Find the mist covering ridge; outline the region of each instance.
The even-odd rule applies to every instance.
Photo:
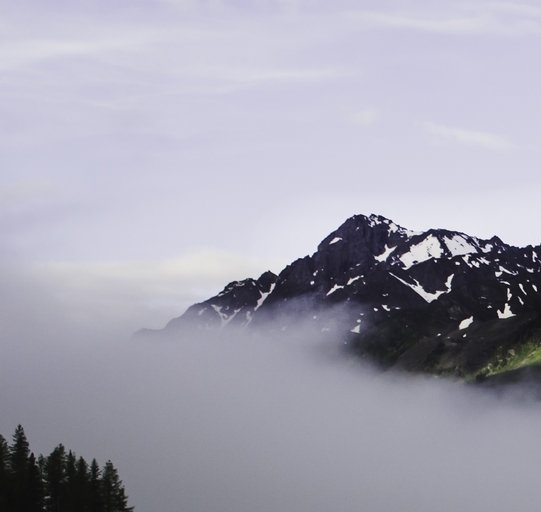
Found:
[[[205,330],[274,330],[276,336],[294,329],[299,321],[310,328],[313,334],[347,346],[351,354],[367,358],[383,367],[457,377],[466,380],[492,380],[492,376],[541,362],[541,246],[518,248],[505,244],[496,236],[485,239],[446,229],[432,229],[422,232],[408,230],[381,215],[352,216],[322,240],[314,254],[295,260],[276,275],[268,271],[258,278],[231,282],[216,296],[191,306],[184,314],[170,321],[163,330],[164,334],[182,336],[183,332]]]
[[[301,327],[287,341],[264,333],[202,332],[193,337],[155,340],[130,340],[128,335],[136,319],[131,305],[122,302],[98,304],[96,297],[109,296],[130,297],[121,290],[74,288],[72,279],[65,282],[37,272],[17,272],[12,268],[1,273],[2,327],[3,356],[0,362],[0,431],[7,434],[21,421],[36,452],[48,452],[61,441],[75,448],[80,455],[114,460],[135,510],[234,512],[290,510],[298,512],[338,510],[385,512],[399,509],[409,512],[475,510],[505,511],[512,508],[527,512],[537,510],[536,486],[541,454],[537,436],[541,425],[541,410],[525,389],[519,397],[498,398],[455,382],[379,371],[354,359],[346,360],[340,346],[314,334],[312,326]]]

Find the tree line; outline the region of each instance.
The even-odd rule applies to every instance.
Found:
[[[0,434],[0,512],[131,512],[133,507],[128,506],[128,501],[123,484],[114,465],[108,460],[101,469],[95,458],[89,465],[83,457],[77,457],[75,453],[60,444],[47,456],[40,455],[36,458],[31,451],[23,427],[18,425],[9,444],[4,437]]]

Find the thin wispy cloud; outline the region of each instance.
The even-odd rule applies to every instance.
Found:
[[[88,56],[107,55],[110,51],[130,49],[134,50],[148,44],[153,40],[153,34],[131,33],[124,32],[121,36],[90,39],[53,38],[49,37],[18,41],[16,40],[3,44],[0,50],[0,70],[6,71],[20,67],[37,65],[42,62],[62,58],[78,58]]]
[[[228,13],[243,12],[261,12],[268,11],[282,13],[288,16],[295,15],[303,11],[304,6],[302,0],[276,0],[240,3],[225,0],[154,0],[159,4],[174,8],[180,12],[192,14],[221,15]]]
[[[527,5],[515,5],[505,2],[484,4],[463,4],[450,11],[417,12],[405,11],[360,11],[348,13],[349,18],[364,28],[376,28],[406,30],[445,35],[481,35],[522,36],[541,33],[541,9]]]
[[[494,12],[498,12],[529,18],[534,18],[541,19],[541,7],[532,4],[513,2],[492,2],[481,6],[485,9],[488,9]]]
[[[457,17],[449,19],[448,18],[416,16],[405,14],[399,14],[379,12],[360,12],[351,14],[352,18],[369,27],[404,29],[428,32],[452,34],[474,33],[486,30],[486,20],[479,17]]]
[[[266,86],[304,84],[318,83],[343,77],[345,73],[339,69],[325,68],[310,68],[300,69],[246,66],[237,68],[211,67],[203,69],[196,69],[186,72],[196,78],[214,82],[214,88],[207,88],[207,92],[231,92],[235,90],[253,87]]]
[[[450,142],[490,150],[503,151],[517,148],[518,146],[503,136],[489,132],[470,130],[428,122],[425,122],[423,126],[438,142]]]

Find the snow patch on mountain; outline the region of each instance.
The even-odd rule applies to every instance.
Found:
[[[409,269],[414,265],[430,259],[437,259],[441,257],[443,253],[443,249],[439,240],[434,235],[430,235],[417,244],[411,246],[409,251],[401,255],[400,257],[405,269]]]
[[[269,295],[271,294],[274,289],[276,285],[276,283],[272,283],[268,292],[262,292],[260,297],[253,311],[257,311],[261,306]]]
[[[396,246],[390,247],[389,248],[386,244],[385,247],[384,252],[379,255],[375,256],[376,261],[381,262],[383,262],[387,260],[390,255],[396,248]]]
[[[475,253],[479,251],[479,245],[476,246],[467,241],[461,234],[457,234],[451,237],[447,236],[444,237],[444,242],[447,248],[453,257],[458,256]]]
[[[512,297],[511,291],[508,287],[507,292],[507,300],[505,305],[503,311],[497,310],[498,317],[499,319],[503,319],[511,317],[516,315],[512,312],[510,305],[510,301]]]
[[[509,303],[506,303],[503,311],[497,310],[498,318],[501,319],[509,318],[510,317],[515,316],[510,307]]]
[[[389,233],[398,233],[406,236],[411,237],[422,234],[421,232],[410,230],[402,227],[393,222],[393,221],[380,215],[372,214],[367,218],[368,221],[368,225],[373,228],[380,225],[387,225]]]
[[[339,289],[343,289],[345,287],[342,285],[335,284],[327,293],[326,295],[328,296],[330,295]]]
[[[409,283],[392,273],[389,274],[399,281],[413,290],[427,302],[430,303],[438,299],[442,295],[450,291],[450,286],[452,281],[453,275],[449,276],[449,277],[446,283],[446,290],[439,290],[435,292],[430,292],[426,291],[418,281],[414,279],[414,283]]]
[[[468,328],[473,322],[473,316],[470,317],[465,319],[460,322],[459,326],[459,330],[462,330]]]
[[[222,308],[221,306],[216,306],[218,305],[211,304],[211,306],[218,314],[222,320],[226,319],[227,317],[227,315],[221,312]]]
[[[221,320],[221,325],[224,326],[231,322],[235,316],[239,313],[240,309],[235,309],[232,314],[228,315],[228,314],[223,312],[221,306],[216,306],[218,305],[211,304],[211,306],[218,314]]]

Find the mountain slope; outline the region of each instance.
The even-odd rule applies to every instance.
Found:
[[[170,335],[191,329],[240,328],[251,330],[270,329],[275,332],[288,332],[300,325],[344,344],[351,353],[367,357],[383,366],[470,378],[479,378],[535,362],[541,330],[541,246],[518,248],[506,244],[496,237],[484,240],[454,231],[433,229],[423,232],[410,231],[381,216],[355,215],[320,242],[315,254],[296,260],[277,275],[267,272],[258,278],[230,283],[217,296],[190,307],[182,316],[171,321],[163,331]]]

